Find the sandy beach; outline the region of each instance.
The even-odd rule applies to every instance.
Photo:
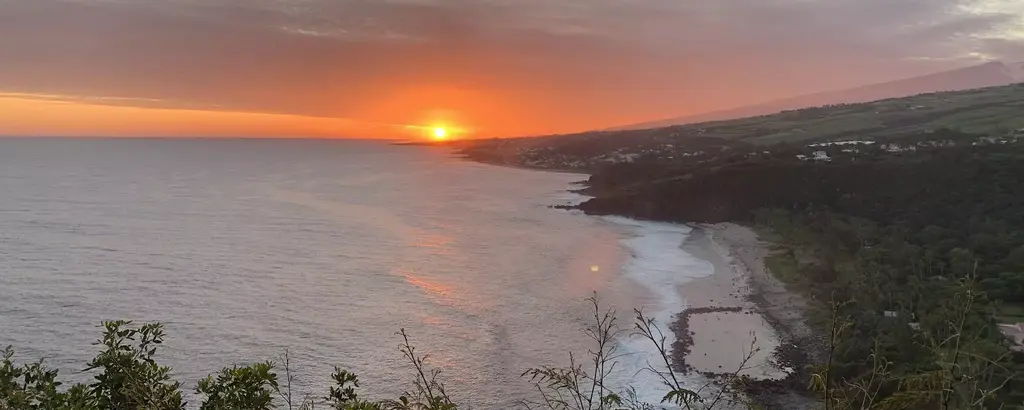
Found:
[[[677,337],[673,350],[675,365],[688,370],[717,375],[737,373],[760,381],[744,390],[749,399],[766,409],[805,410],[819,408],[816,396],[804,394],[809,376],[805,364],[824,360],[820,335],[815,335],[805,323],[803,317],[808,303],[798,294],[787,290],[784,284],[773,277],[764,263],[772,251],[771,244],[762,241],[753,229],[733,223],[691,225],[695,228],[681,246],[686,252],[711,264],[714,269],[713,275],[685,283],[680,291],[687,302],[687,309],[679,315],[674,327]],[[754,339],[753,348],[758,350],[739,371],[741,363],[750,351]]]
[[[769,251],[752,229],[735,224],[698,225],[681,246],[687,252],[710,263],[714,269],[713,275],[686,283],[680,290],[687,303],[687,309],[681,313],[676,325],[677,341],[675,348],[677,364],[694,371],[719,374],[736,372],[757,379],[779,379],[787,376],[788,370],[776,363],[774,354],[780,343],[780,337],[751,296],[755,289],[761,289],[764,281],[772,280],[764,268],[763,260]],[[749,356],[749,361],[742,363]]]

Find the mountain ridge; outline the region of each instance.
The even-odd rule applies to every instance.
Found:
[[[1020,62],[1016,63],[1007,64],[1006,66],[1009,75],[1017,82],[1024,82],[1024,62]]]
[[[884,99],[910,96],[920,94],[947,91],[956,91],[1007,85],[1024,81],[1024,62],[1008,63],[993,61],[976,65],[913,77],[871,84],[850,88],[795,96],[762,103],[673,118],[651,121],[611,128],[607,130],[630,130],[656,128],[678,125],[743,118],[772,114],[784,111],[833,104],[870,102]]]

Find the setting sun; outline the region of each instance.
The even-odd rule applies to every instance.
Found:
[[[446,139],[448,133],[446,129],[441,127],[436,127],[432,129],[432,132],[433,138],[437,140],[441,140]]]

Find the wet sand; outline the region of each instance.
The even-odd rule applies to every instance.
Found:
[[[729,340],[744,332],[770,335],[767,340],[758,337],[757,346],[763,350],[747,364],[755,368],[741,372],[759,380],[747,384],[743,391],[749,400],[766,410],[811,410],[820,408],[819,398],[807,392],[807,384],[810,377],[808,365],[826,360],[822,336],[814,333],[803,319],[809,303],[799,294],[787,290],[785,285],[770,274],[764,260],[772,253],[771,244],[762,241],[752,229],[732,223],[694,225],[693,239],[683,245],[686,251],[711,263],[716,268],[713,276],[684,285],[683,294],[693,306],[706,305],[702,310],[726,310],[722,307],[733,303],[749,314],[745,319],[735,320],[736,315],[724,316],[720,312],[714,320],[686,318],[693,342],[688,355],[678,355],[676,362],[693,363],[693,369],[718,374],[735,371],[725,366],[736,366],[737,361],[726,356],[744,344],[737,340]],[[704,361],[705,355],[719,357],[720,362]],[[750,336],[743,339],[749,352]],[[768,357],[761,355],[767,350]]]
[[[686,369],[703,373],[728,374],[736,372],[757,379],[781,379],[788,374],[774,362],[774,353],[779,344],[779,337],[768,321],[763,318],[757,305],[750,300],[752,276],[759,274],[747,265],[759,262],[763,271],[763,255],[751,248],[764,247],[757,239],[757,234],[748,228],[733,224],[698,225],[682,245],[685,251],[710,263],[714,269],[714,275],[687,283],[680,290],[688,304],[676,325],[678,343],[674,348],[677,363]]]

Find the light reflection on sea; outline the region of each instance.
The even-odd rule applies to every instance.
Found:
[[[79,371],[94,353],[100,320],[123,319],[164,322],[169,337],[159,357],[190,390],[197,379],[223,366],[276,358],[289,350],[299,389],[322,396],[334,365],[354,370],[371,398],[397,394],[410,385],[413,375],[399,352],[396,331],[405,327],[420,351],[428,352],[457,399],[478,409],[505,409],[533,392],[519,376],[529,366],[565,363],[567,351],[586,352],[581,328],[589,314],[584,299],[596,291],[628,315],[632,307],[660,303],[655,294],[618,269],[627,261],[621,240],[636,234],[631,227],[547,207],[565,200],[569,184],[586,176],[491,167],[451,158],[445,151],[361,142],[282,140],[190,140],[0,139],[0,345],[14,344],[23,359],[44,359],[73,379],[87,380]]]

